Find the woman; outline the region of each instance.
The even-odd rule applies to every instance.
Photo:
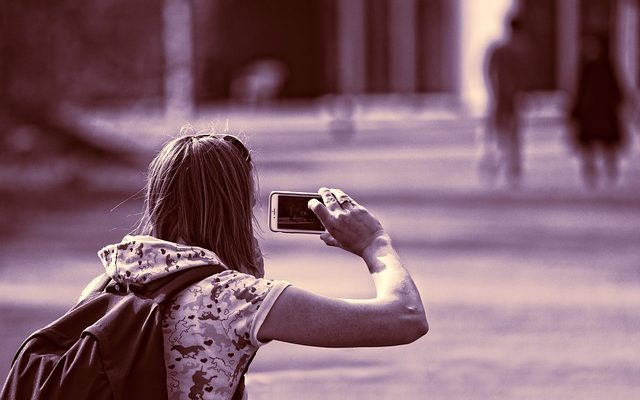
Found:
[[[124,237],[123,242],[105,247],[98,253],[109,275],[117,282],[143,284],[184,269],[204,265],[224,265],[228,270],[213,275],[190,287],[174,298],[164,317],[165,361],[167,372],[167,387],[170,398],[231,398],[238,385],[245,367],[260,346],[272,340],[323,347],[383,346],[410,343],[425,334],[428,328],[422,303],[415,285],[392,246],[391,241],[378,220],[341,190],[323,188],[319,190],[325,204],[312,200],[308,205],[328,230],[321,237],[325,243],[351,252],[363,258],[374,280],[377,294],[374,299],[344,300],[319,296],[285,282],[264,279],[262,259],[254,237],[252,208],[255,203],[254,173],[250,154],[238,138],[229,135],[189,134],[177,138],[168,143],[150,164],[144,212],[136,235]]]
[[[598,184],[598,176],[597,159],[600,155],[604,161],[606,176],[610,185],[615,184],[618,178],[618,160],[625,143],[625,134],[621,116],[625,99],[624,91],[620,83],[609,55],[608,37],[601,35],[595,35],[591,34],[584,37],[582,43],[582,61],[570,115],[572,125],[573,140],[582,158],[581,171],[585,185],[589,188],[595,188]]]

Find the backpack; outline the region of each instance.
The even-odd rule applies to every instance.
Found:
[[[133,284],[128,287],[108,280],[106,274],[103,286],[92,293],[57,320],[30,335],[22,344],[15,356],[7,379],[0,395],[0,400],[37,399],[55,400],[59,399],[90,400],[113,399],[167,399],[162,322],[162,305],[185,288],[209,276],[226,270],[221,266],[209,265],[187,269],[142,286]],[[244,387],[244,376],[233,398],[242,398]]]

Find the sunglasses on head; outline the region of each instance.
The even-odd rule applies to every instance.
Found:
[[[232,144],[240,153],[242,157],[246,161],[250,163],[252,161],[251,156],[249,151],[243,143],[236,137],[232,135],[223,135],[222,140],[226,141]]]
[[[231,143],[234,147],[239,152],[241,156],[246,162],[251,163],[252,159],[249,151],[243,143],[236,137],[232,135],[219,135],[204,134],[195,136],[193,136],[197,139],[207,137],[214,137],[221,140]]]

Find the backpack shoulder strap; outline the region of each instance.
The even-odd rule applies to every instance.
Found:
[[[244,394],[245,392],[246,387],[245,382],[245,376],[248,370],[251,363],[255,357],[257,353],[254,353],[249,360],[245,366],[238,384],[234,393],[231,399],[232,400],[245,400]]]
[[[228,270],[224,265],[205,265],[207,266],[194,267],[182,272],[174,273],[168,276],[144,286],[144,291],[147,296],[154,297],[157,303],[161,303],[170,298],[182,290],[195,283],[207,277]],[[255,356],[255,353],[247,363],[243,371],[238,385],[231,400],[240,400],[244,399],[245,387],[244,377],[249,367]]]

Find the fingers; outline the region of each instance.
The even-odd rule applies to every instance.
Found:
[[[309,200],[308,207],[315,213],[326,228],[326,232],[321,235],[321,239],[328,245],[338,247],[360,256],[364,250],[375,238],[384,234],[384,230],[377,219],[340,189],[321,187],[318,192],[324,204],[317,200]]]
[[[322,197],[323,203],[321,203],[317,200],[313,199],[308,202],[308,208],[316,214],[325,227],[329,227],[332,222],[332,213],[343,209],[343,207],[338,200],[334,191],[336,189],[330,189],[322,186],[318,191],[318,194]],[[348,197],[345,193],[340,190],[338,194],[344,203]]]
[[[324,203],[322,203],[315,199],[311,199],[308,203],[308,207],[318,217],[325,227],[329,227],[333,225],[334,213],[352,209],[353,204],[358,204],[340,189],[330,189],[322,186],[318,191]],[[331,239],[337,244],[326,243],[330,245],[338,245],[333,238]]]
[[[327,226],[331,218],[331,214],[329,210],[321,203],[316,199],[311,199],[308,203],[308,208],[318,217],[325,227]]]
[[[340,189],[334,188],[328,189],[323,187],[318,191],[322,196],[330,211],[335,211],[341,209],[349,210],[355,207],[360,207],[360,205],[348,195]],[[337,203],[337,206],[334,204]]]
[[[329,190],[333,193],[334,196],[337,200],[339,205],[344,209],[350,209],[354,203],[353,199],[340,189],[333,188]]]
[[[315,199],[310,200],[308,203],[308,208],[316,214],[326,228],[331,222],[332,214],[340,213],[342,211],[350,211],[355,207],[362,208],[359,204],[343,191],[341,189],[321,187],[318,191],[318,194],[322,197],[323,203],[322,203]]]
[[[361,207],[357,202],[343,191],[341,189],[321,187],[318,191],[323,200],[323,202],[327,210],[331,212],[337,211],[341,209],[350,209],[354,207]],[[312,201],[310,201],[308,205],[310,209],[312,209]],[[321,203],[315,201],[319,204]]]
[[[335,211],[340,208],[340,204],[339,204],[337,199],[334,195],[331,190],[325,187],[323,187],[318,190],[318,194],[320,194],[326,207],[329,211]]]

